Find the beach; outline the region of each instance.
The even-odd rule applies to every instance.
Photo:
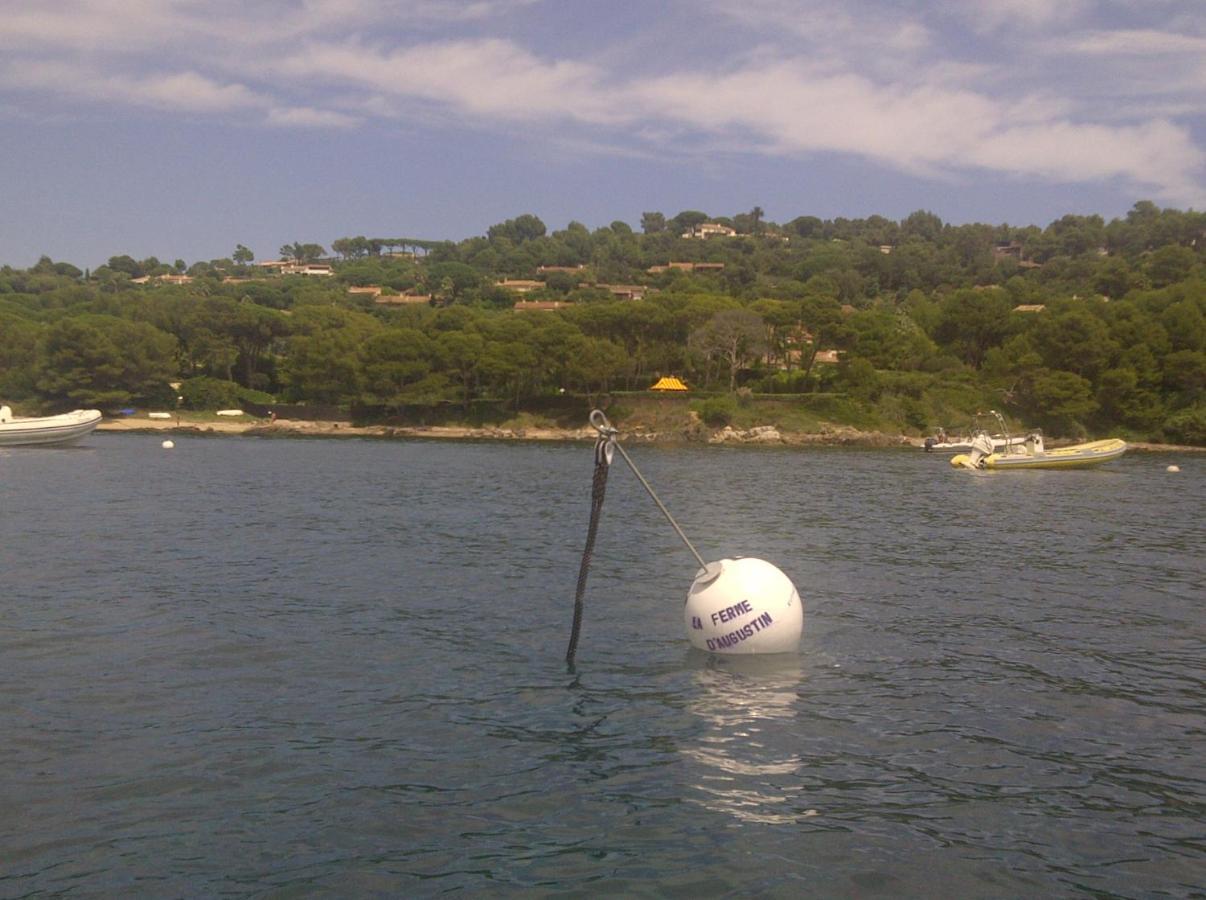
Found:
[[[490,426],[444,425],[356,425],[349,421],[324,421],[260,418],[249,415],[216,419],[209,415],[182,414],[168,419],[152,419],[142,415],[105,419],[97,430],[112,432],[175,432],[196,434],[273,436],[403,438],[545,441],[592,441],[598,433],[586,423],[581,428],[563,428],[529,424]],[[889,447],[896,446],[922,447],[923,438],[875,431],[864,431],[841,425],[824,426],[816,432],[784,432],[771,425],[754,426],[748,429],[710,428],[694,417],[685,427],[658,431],[636,424],[630,429],[619,427],[625,441],[649,443],[689,443]]]
[[[141,415],[105,419],[97,429],[109,432],[168,432],[223,435],[248,435],[265,437],[400,438],[425,438],[451,440],[592,441],[598,434],[588,425],[574,429],[531,425],[495,426],[435,425],[431,426],[355,425],[350,421],[324,421],[258,418],[253,416],[221,418],[183,414],[169,419],[151,419]],[[641,425],[620,429],[624,441],[640,443],[689,443],[800,446],[841,446],[879,448],[901,447],[922,448],[924,438],[877,431],[863,431],[844,425],[827,425],[815,432],[784,432],[769,424],[746,429],[709,428],[696,420],[684,428],[656,431]],[[1129,449],[1157,451],[1204,452],[1203,447],[1130,441]],[[1066,442],[1051,441],[1051,447]]]
[[[596,434],[588,426],[580,429],[472,427],[468,426],[396,426],[378,425],[358,426],[349,421],[321,421],[259,418],[247,416],[218,419],[181,415],[166,419],[150,419],[143,416],[131,416],[104,420],[97,430],[115,432],[173,432],[230,435],[342,437],[424,437],[450,439],[590,440]]]

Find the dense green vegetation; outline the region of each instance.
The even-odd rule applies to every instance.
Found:
[[[929,212],[916,212],[902,221],[801,217],[781,225],[765,221],[760,209],[726,218],[695,211],[644,214],[640,233],[621,221],[592,231],[576,222],[552,234],[534,215],[521,215],[461,243],[347,236],[332,241],[334,276],[262,275],[244,245],[226,259],[191,264],[118,256],[91,272],[43,257],[32,269],[0,268],[0,398],[46,411],[81,406],[174,405],[178,394],[191,409],[258,401],[390,408],[449,403],[466,411],[487,399],[515,411],[539,409],[547,397],[582,396],[584,406],[602,394],[646,389],[663,373],[687,380],[705,419],[725,422],[762,395],[777,394],[776,413],[915,433],[963,423],[975,410],[993,406],[1059,435],[1109,434],[1206,444],[1206,213],[1163,209],[1142,201],[1122,219],[1067,215],[1045,228],[946,224]],[[326,257],[319,244],[295,242],[281,247],[282,257],[305,264]],[[728,225],[737,236],[682,237],[703,221]],[[554,311],[515,312],[517,299],[562,301]],[[521,296],[498,283],[506,278],[540,281]],[[382,297],[348,288],[380,286]],[[384,304],[403,295],[431,300]]]

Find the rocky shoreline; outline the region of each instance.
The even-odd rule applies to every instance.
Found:
[[[247,435],[265,437],[323,437],[420,438],[453,440],[548,441],[593,441],[598,435],[589,425],[574,429],[528,426],[507,427],[354,425],[350,422],[244,418],[216,421],[183,415],[169,419],[153,419],[137,416],[104,420],[97,430],[113,432]],[[688,426],[679,429],[656,431],[639,425],[621,431],[626,443],[693,444],[787,447],[818,446],[878,448],[909,447],[923,447],[923,438],[875,431],[862,431],[848,426],[827,425],[814,432],[784,432],[772,425],[761,425],[742,430],[727,426],[715,430],[694,419]],[[1206,448],[1131,442],[1132,449],[1201,452]]]
[[[135,416],[104,420],[97,430],[109,432],[167,432],[187,434],[235,434],[268,437],[351,437],[550,441],[593,441],[598,435],[589,425],[574,429],[548,427],[398,426],[380,425],[358,426],[345,422],[244,418],[227,421],[213,421],[184,415],[168,419],[153,419]],[[683,428],[669,431],[655,431],[638,425],[622,432],[624,441],[632,443],[692,443],[775,446],[806,446],[921,447],[923,439],[878,432],[867,432],[844,426],[827,426],[816,432],[804,433],[782,432],[773,425],[756,426],[745,430],[731,428],[712,429],[697,420]]]

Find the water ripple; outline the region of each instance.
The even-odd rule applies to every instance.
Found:
[[[694,563],[626,470],[613,472],[591,577],[576,669],[562,661],[589,504],[590,450],[581,446],[181,438],[169,455],[150,437],[98,435],[81,450],[0,454],[6,493],[0,524],[0,656],[5,662],[0,750],[7,762],[0,790],[0,895],[468,895],[1121,897],[1200,896],[1204,866],[1203,687],[1204,496],[1199,459],[1135,454],[1096,472],[1008,473],[978,479],[917,452],[633,447],[633,456],[705,556],[760,555],[777,562],[798,584],[807,612],[801,654],[783,658],[715,659],[687,648],[679,615]]]

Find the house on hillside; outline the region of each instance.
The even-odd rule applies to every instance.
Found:
[[[164,284],[181,285],[190,284],[194,280],[192,276],[181,274],[162,274],[153,276],[143,276],[130,279],[130,283],[144,285],[153,282]]]
[[[327,277],[335,275],[333,267],[330,263],[308,262],[300,262],[293,260],[274,260],[252,263],[254,267],[264,270],[265,274],[296,275]]]
[[[545,300],[532,300],[530,301],[516,301],[512,308],[514,312],[518,313],[523,312],[538,312],[558,310],[568,308],[574,304],[565,301]]]
[[[720,223],[704,222],[683,233],[681,237],[689,239],[708,239],[714,237],[738,237],[736,230]]]
[[[504,279],[495,283],[500,287],[519,293],[526,293],[544,288],[546,286],[544,282],[535,280],[519,279]]]
[[[618,299],[627,300],[639,300],[643,299],[650,289],[644,285],[603,284],[599,284],[595,287],[606,290]]]
[[[432,295],[428,294],[406,294],[398,295],[387,295],[381,294],[375,297],[374,303],[381,305],[387,305],[391,306],[404,305],[421,304],[432,305]]]
[[[282,275],[297,275],[308,276],[329,277],[334,275],[333,265],[326,263],[300,262],[282,264],[280,271]]]
[[[691,272],[718,272],[724,270],[725,264],[717,262],[680,262],[672,261],[665,265],[656,265],[648,268],[647,272],[651,274],[658,274],[673,270]]]

